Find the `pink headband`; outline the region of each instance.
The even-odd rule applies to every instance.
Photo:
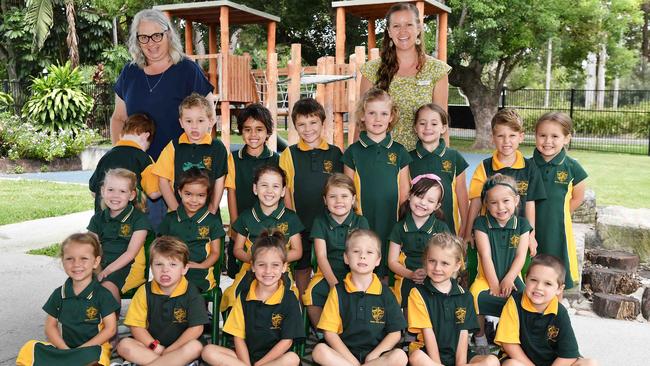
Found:
[[[428,179],[436,181],[440,186],[442,190],[442,194],[444,195],[444,187],[441,179],[438,175],[430,173],[426,173],[428,174],[422,174],[417,176],[411,180],[411,185],[413,186],[421,180],[424,179]]]

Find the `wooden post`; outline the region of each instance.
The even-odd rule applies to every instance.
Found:
[[[325,110],[326,117],[324,125],[323,135],[329,144],[334,143],[334,129],[333,124],[335,123],[334,116],[336,114],[334,110],[334,83],[329,83],[324,85],[324,101],[323,105]],[[331,56],[326,56],[324,63],[325,74],[332,75],[334,72],[334,68],[335,58]]]
[[[193,55],[193,42],[192,38],[193,28],[193,24],[190,20],[186,19],[185,20],[185,53],[188,55]]]
[[[346,39],[345,32],[346,28],[345,23],[345,7],[337,7],[336,20],[336,62],[341,64],[345,62],[345,45]]]
[[[170,21],[172,20],[172,16],[170,12],[168,11],[163,11],[163,13]]]
[[[367,45],[368,49],[376,48],[376,38],[375,19],[373,18],[369,18],[368,21],[368,43]],[[356,54],[356,49],[355,52]]]
[[[369,52],[369,60],[371,60],[378,59],[380,56],[379,49],[377,48],[371,48]]]
[[[316,99],[321,105],[325,106],[325,85],[320,83],[316,85]],[[317,59],[316,74],[318,75],[322,75],[326,74],[325,61],[326,63],[326,57],[321,57]]]
[[[215,92],[220,98],[221,89],[218,84],[219,80],[217,80],[217,58],[209,58],[209,67],[208,71],[210,83],[213,85]],[[209,24],[208,29],[209,31],[208,36],[208,51],[210,55],[216,55],[218,52],[217,47],[217,43],[216,24]]]
[[[421,45],[424,52],[426,55],[426,48],[424,42],[424,15],[425,6],[424,1],[417,1],[416,4],[419,14],[419,22],[421,27],[421,31],[422,35],[420,37],[421,41],[422,39],[422,43]]]
[[[267,24],[267,64],[271,54],[276,52],[275,47],[276,49],[276,22],[272,21]]]
[[[439,22],[437,26],[438,30],[437,58],[445,63],[447,60],[447,37],[448,17],[447,13],[444,12],[438,15],[438,22]]]
[[[357,46],[355,49],[355,54],[350,57],[350,72],[356,76],[355,79],[348,80],[348,145],[354,144],[354,138],[357,130],[356,109],[357,100],[359,95],[362,76],[360,72],[360,68],[365,62],[365,48],[361,46]]]
[[[277,53],[271,52],[267,60],[267,91],[266,106],[269,110],[273,121],[273,132],[269,139],[268,144],[269,148],[274,151],[277,151],[277,82],[278,78],[277,61]]]
[[[301,44],[291,44],[291,60],[290,62],[288,76],[290,80],[287,91],[288,95],[288,111],[289,115],[288,134],[288,141],[290,146],[297,143],[299,138],[295,129],[294,122],[290,116],[294,105],[300,98],[301,83],[300,82],[302,64],[301,66]]]
[[[220,6],[220,35],[221,73],[220,77],[221,89],[221,94],[220,98],[221,102],[221,139],[227,149],[229,149],[230,139],[230,109],[228,85],[229,75],[228,69],[229,49],[229,8],[226,6]]]

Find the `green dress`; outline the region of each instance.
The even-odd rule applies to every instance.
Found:
[[[433,102],[432,99],[433,90],[437,82],[450,72],[451,67],[444,62],[431,57],[427,57],[426,63],[417,75],[406,77],[395,76],[390,84],[388,92],[396,103],[399,109],[399,119],[391,133],[394,139],[405,147],[409,151],[414,149],[417,141],[417,136],[414,132],[412,127],[414,119],[414,113],[421,105]],[[375,59],[364,64],[361,68],[361,74],[373,84],[377,83],[377,73],[381,63],[381,59]]]

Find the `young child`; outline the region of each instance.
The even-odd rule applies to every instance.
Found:
[[[323,197],[328,212],[315,218],[311,233],[314,243],[314,250],[318,265],[318,268],[302,298],[303,302],[307,309],[312,325],[316,327],[329,292],[335,285],[341,282],[349,271],[349,267],[344,263],[343,256],[345,249],[345,240],[349,232],[358,228],[363,229],[369,229],[368,221],[362,216],[357,215],[353,210],[356,193],[353,181],[346,175],[339,173],[333,173],[328,179],[323,192]]]
[[[388,237],[391,229],[398,220],[399,205],[407,199],[410,182],[408,165],[411,161],[411,157],[403,146],[393,140],[389,132],[398,119],[398,111],[389,94],[380,89],[372,88],[363,95],[357,106],[357,119],[361,124],[361,132],[358,141],[348,147],[343,156],[344,173],[355,181],[357,193],[357,210],[367,218],[371,229],[377,233],[382,242],[381,253],[387,253]],[[386,254],[377,269],[377,273],[381,279],[388,274]]]
[[[176,211],[169,212],[162,221],[158,234],[174,236],[187,245],[189,253],[188,271],[186,275],[187,280],[198,288],[202,293],[211,289],[216,285],[215,276],[221,275],[213,272],[213,266],[219,258],[221,251],[221,239],[225,234],[220,216],[209,213],[207,203],[212,187],[208,172],[194,167],[182,173],[178,182],[181,204]]]
[[[120,302],[121,294],[138,287],[145,282],[145,255],[143,246],[151,227],[147,217],[140,209],[139,203],[130,202],[136,197],[137,178],[135,173],[122,168],[115,168],[107,171],[101,188],[104,210],[95,214],[91,219],[87,229],[98,236],[102,249],[103,254],[101,264],[102,271],[97,275],[97,280],[112,293],[115,298]]]
[[[285,197],[285,203],[288,208],[294,209],[301,219],[305,229],[301,234],[303,251],[302,256],[295,265],[296,284],[301,295],[305,290],[310,279],[311,269],[312,240],[310,234],[314,220],[317,216],[325,213],[324,205],[320,198],[327,180],[332,173],[340,173],[344,170],[341,161],[342,151],[336,146],[327,143],[322,137],[322,133],[325,116],[324,108],[315,100],[311,98],[303,98],[296,102],[292,110],[292,120],[300,139],[298,143],[289,147],[283,151],[280,157],[280,166],[285,172],[287,176],[287,187],[288,193]]]
[[[430,173],[415,177],[411,182],[412,185],[408,202],[403,205],[405,211],[400,221],[394,225],[390,235],[390,241],[388,257],[388,266],[396,275],[393,291],[402,307],[407,307],[407,298],[410,291],[416,284],[422,284],[427,275],[423,265],[422,254],[429,239],[432,235],[442,232],[450,232],[447,224],[440,219],[441,213],[440,209],[444,196],[444,190],[441,179],[436,175]]]
[[[43,308],[47,315],[44,328],[49,343],[32,340],[26,343],[20,350],[15,365],[25,366],[34,365],[61,366],[99,364],[105,366],[110,364],[111,346],[109,340],[115,335],[117,328],[116,312],[119,308],[119,305],[108,290],[101,286],[94,277],[94,273],[99,267],[101,259],[101,248],[97,237],[90,233],[79,233],[70,236],[61,243],[61,255],[64,272],[69,276],[64,285],[54,290]]]
[[[206,346],[202,354],[203,360],[213,366],[248,365],[262,365],[279,366],[300,365],[300,360],[297,354],[290,351],[293,341],[305,337],[300,308],[296,295],[284,284],[283,275],[287,268],[287,256],[284,235],[278,231],[268,232],[264,231],[257,239],[252,248],[252,270],[255,277],[248,290],[244,290],[240,293],[234,306],[223,327],[223,331],[234,336],[235,351],[215,345]]]
[[[123,338],[117,346],[118,354],[126,360],[141,365],[152,365],[181,366],[186,365],[200,357],[203,346],[198,339],[202,335],[204,324],[208,323],[208,317],[203,298],[199,292],[184,276],[188,270],[188,259],[189,253],[186,245],[174,237],[162,236],[153,241],[150,251],[151,265],[154,280],[141,286],[133,297],[124,322],[130,328],[133,338]]]
[[[477,344],[483,346],[487,344],[484,334],[484,324],[483,320],[485,315],[499,316],[508,297],[514,292],[522,292],[524,285],[520,275],[527,256],[532,228],[526,219],[516,215],[516,208],[520,200],[515,181],[512,177],[498,173],[488,179],[483,188],[482,199],[487,208],[486,215],[478,217],[474,223],[474,236],[478,254],[478,275],[469,289],[474,298],[476,311],[479,315],[479,322],[482,330],[476,334]]]
[[[538,252],[554,255],[562,260],[566,269],[565,288],[572,288],[579,275],[575,241],[572,230],[571,213],[583,203],[587,174],[577,161],[568,156],[565,147],[570,143],[572,128],[572,122],[569,116],[561,112],[548,112],[537,121],[535,128],[536,149],[533,154],[533,159],[540,171],[547,195],[547,199],[536,203],[536,216],[545,218],[538,221],[536,238],[539,244]]]
[[[408,331],[418,334],[416,340],[410,343],[410,364],[415,366],[424,365],[444,365],[449,366],[471,364],[489,366],[499,366],[499,360],[493,355],[484,356],[474,355],[468,348],[469,336],[468,332],[479,328],[471,294],[467,293],[454,278],[463,265],[463,244],[460,238],[448,233],[437,233],[427,243],[422,256],[427,278],[411,290],[408,297]]]
[[[151,173],[153,166],[153,161],[146,151],[153,140],[155,126],[152,120],[145,114],[135,114],[128,117],[123,127],[121,137],[114,147],[100,159],[94,172],[89,181],[89,187],[95,199],[95,212],[101,212],[101,194],[100,190],[107,170],[114,168],[124,168],[135,173],[137,178],[138,194],[144,193],[153,199],[160,197],[158,178]]]
[[[216,122],[215,112],[212,103],[202,96],[194,92],[182,101],[179,107],[179,121],[184,132],[178,139],[174,139],[164,148],[154,166],[153,173],[159,177],[160,191],[169,210],[174,211],[178,209],[180,197],[175,194],[178,190],[178,183],[181,173],[193,167],[207,170],[213,183],[213,193],[209,203],[209,210],[216,215],[223,192],[225,176],[227,172],[227,152],[221,140],[211,138],[211,131]]]
[[[526,285],[525,292],[513,294],[507,301],[501,314],[496,334],[495,342],[501,346],[506,357],[502,359],[502,366],[543,366],[560,365],[589,366],[596,365],[595,361],[581,357],[567,311],[558,299],[564,288],[565,270],[563,262],[551,255],[539,254],[532,259],[526,278]]]
[[[372,271],[381,263],[381,240],[373,231],[362,229],[351,231],[347,239],[344,260],[350,269],[343,282],[336,285],[331,289],[324,307],[318,326],[324,333],[325,343],[320,343],[315,346],[312,355],[315,362],[324,366],[335,365],[384,365],[389,366],[406,365],[408,360],[404,351],[395,347],[401,337],[401,332],[406,326],[406,322],[395,298],[388,286],[382,283]]]
[[[298,216],[292,211],[286,208],[282,200],[285,194],[286,178],[285,173],[279,167],[272,165],[263,165],[256,171],[253,181],[253,192],[259,198],[253,207],[243,212],[234,223],[232,228],[236,235],[233,252],[235,257],[242,262],[240,270],[236,276],[232,285],[225,290],[221,303],[221,312],[225,311],[234,305],[236,298],[242,289],[241,283],[251,266],[251,245],[264,230],[277,229],[288,239],[287,262],[297,261],[302,256],[302,248],[299,234],[304,228]],[[248,277],[244,287],[246,287],[252,278]]]
[[[466,183],[466,169],[469,165],[459,152],[447,146],[443,137],[448,127],[448,115],[444,109],[436,104],[430,103],[421,106],[416,112],[413,127],[418,137],[416,148],[409,153],[413,160],[409,165],[410,175],[414,177],[424,174],[432,173],[440,177],[445,194],[441,203],[441,208],[444,215],[444,219],[451,231],[458,235],[463,235],[467,219],[468,207],[468,195]]]

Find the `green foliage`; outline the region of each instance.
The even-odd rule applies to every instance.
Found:
[[[11,94],[0,92],[0,112],[3,111],[7,110],[9,107],[14,105],[14,100]]]
[[[47,247],[35,249],[30,249],[32,250],[27,251],[27,254],[36,255],[42,255],[56,258],[60,256],[61,252],[61,245],[62,244],[58,243],[57,244],[53,244]]]
[[[104,78],[109,84],[113,84],[117,79],[121,71],[125,64],[132,60],[127,48],[123,45],[117,45],[103,51],[101,55],[104,68]]]
[[[40,50],[43,46],[50,33],[50,30],[54,21],[53,8],[53,4],[52,0],[27,0],[26,3],[27,11],[25,19],[31,30],[33,37],[32,50],[35,51]]]
[[[92,110],[93,100],[82,91],[83,78],[77,68],[72,68],[69,62],[62,66],[51,65],[48,69],[48,74],[42,77],[34,78],[31,88],[33,94],[23,108],[23,116],[33,118],[38,128],[51,132],[62,130],[71,130],[75,132],[82,129],[85,125],[85,117]]]

